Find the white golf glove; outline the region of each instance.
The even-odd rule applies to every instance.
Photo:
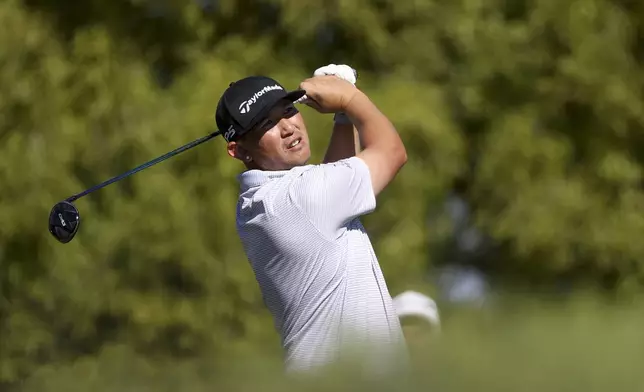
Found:
[[[355,86],[357,79],[357,71],[351,67],[347,65],[343,64],[338,65],[334,64],[330,64],[319,68],[314,71],[314,76],[333,75],[338,77],[349,82]],[[339,112],[334,115],[334,122],[342,124],[351,124],[350,120],[346,114]],[[306,99],[306,95],[297,101],[300,102]]]
[[[343,65],[330,64],[319,68],[314,72],[314,76],[334,75],[355,85],[357,78],[357,72],[351,67],[347,65],[341,64]]]

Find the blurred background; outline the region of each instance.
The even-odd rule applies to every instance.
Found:
[[[2,0],[0,10],[0,390],[5,391],[349,391],[644,391],[644,241],[639,237],[644,231],[644,3],[633,0],[183,0]],[[226,156],[223,140],[219,138],[75,202],[83,218],[76,240],[63,246],[46,231],[49,209],[58,201],[215,130],[214,113],[218,98],[231,81],[252,74],[269,74],[290,89],[327,63],[349,64],[359,70],[358,84],[395,123],[408,149],[409,163],[379,199],[377,211],[364,219],[393,296],[422,293],[432,308],[426,319],[401,314],[413,358],[413,377],[390,384],[361,379],[345,369],[308,385],[283,379],[279,341],[234,228],[240,164]],[[332,128],[332,117],[301,108],[312,138],[314,164],[320,161]]]

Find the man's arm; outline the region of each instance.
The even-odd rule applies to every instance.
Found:
[[[355,156],[335,162],[319,165],[310,165],[292,181],[288,191],[288,197],[282,198],[291,204],[293,208],[302,212],[318,230],[321,233],[331,239],[337,238],[337,230],[343,230],[348,222],[358,217],[371,213],[376,207],[376,200],[371,181],[371,177],[369,169],[363,160]]]
[[[306,91],[307,97],[306,104],[321,113],[331,113],[344,112],[355,126],[359,134],[360,143],[363,150],[356,156],[360,161],[365,163],[365,167],[368,171],[371,182],[373,194],[377,195],[390,183],[408,159],[405,147],[393,124],[388,119],[364,93],[359,90],[351,83],[331,75],[310,78],[300,83],[300,88]]]
[[[346,114],[340,112],[335,114],[332,134],[322,163],[330,163],[354,156],[360,151],[359,137],[355,128]],[[332,64],[319,68],[314,72],[314,76],[330,75],[334,75],[355,85],[357,81],[357,73],[354,69],[347,65],[339,65]]]
[[[363,149],[357,156],[363,160],[369,168],[374,194],[377,195],[391,182],[407,160],[407,155],[405,147],[398,133],[393,125],[389,120],[364,93],[358,92],[351,100],[345,111],[356,127]]]
[[[328,147],[325,154],[323,162],[326,163],[336,162],[340,160],[354,156],[360,151],[359,137],[355,128],[352,123],[337,121],[334,124],[332,133]]]

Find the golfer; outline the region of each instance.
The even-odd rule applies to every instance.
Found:
[[[369,98],[346,77],[347,66],[326,66],[327,75],[317,76],[304,80],[297,90],[288,92],[278,81],[262,76],[247,77],[231,84],[223,94],[217,106],[216,121],[226,140],[228,155],[243,162],[247,170],[237,176],[241,187],[237,207],[237,230],[267,306],[272,315],[283,346],[287,372],[311,372],[348,355],[362,355],[362,362],[379,368],[401,363],[407,352],[398,317],[371,242],[359,218],[375,210],[377,195],[390,183],[407,159],[405,148],[394,126]],[[336,114],[323,164],[308,164],[311,154],[306,125],[294,102],[299,100],[321,113]],[[356,155],[354,125],[363,149]]]

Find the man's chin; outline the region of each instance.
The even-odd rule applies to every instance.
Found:
[[[305,154],[303,154],[303,156],[301,160],[299,160],[299,164],[296,166],[301,166],[306,165],[310,160],[311,156],[310,149],[309,151],[307,147],[307,150]]]
[[[293,160],[290,162],[289,163],[287,171],[295,167],[303,166],[307,164],[309,162],[310,158],[310,154],[307,155],[301,159]]]
[[[269,171],[282,171],[289,170],[293,168],[306,165],[309,161],[311,157],[310,149],[305,151],[301,151],[285,159],[279,163],[271,165],[271,168],[260,167],[259,166],[260,170]]]
[[[292,156],[289,160],[292,165],[292,167],[302,166],[306,164],[307,164],[311,157],[311,153],[309,148],[306,145],[305,148],[300,151],[299,151]]]

